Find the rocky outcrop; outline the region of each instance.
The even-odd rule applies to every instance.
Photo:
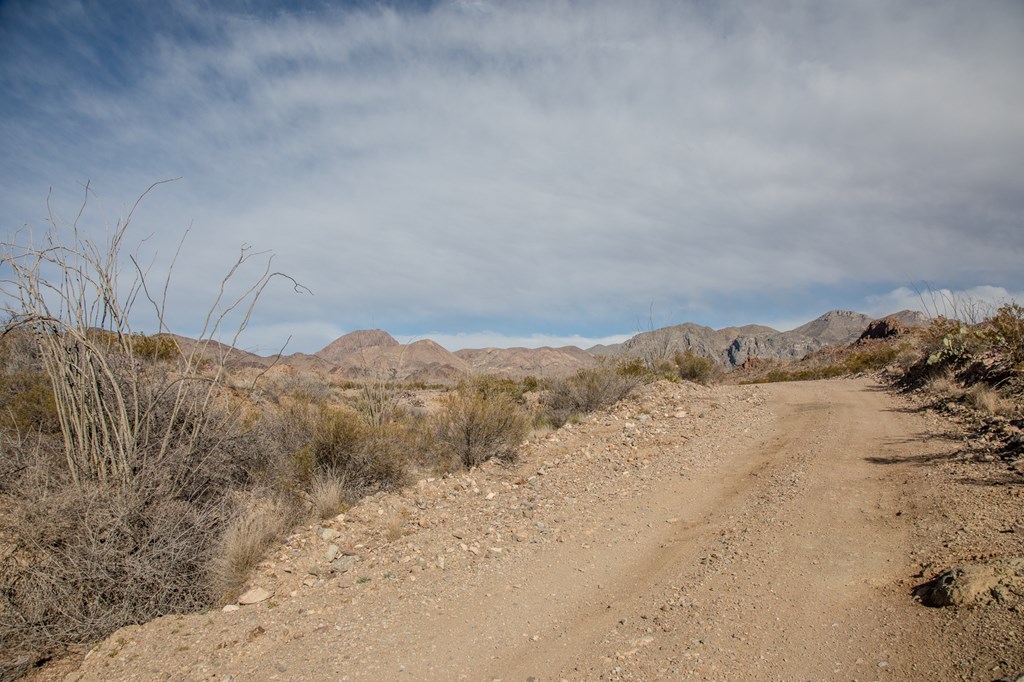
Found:
[[[960,565],[942,572],[932,580],[915,589],[915,593],[925,605],[935,607],[978,605],[997,603],[1008,606],[1019,604],[1024,598],[1024,558],[1016,557],[986,562]]]
[[[752,359],[771,360],[797,360],[828,345],[845,345],[855,341],[872,320],[869,316],[851,311],[836,310],[828,313],[791,331],[781,332],[765,326],[751,325],[716,330],[691,323],[687,323],[639,334],[617,346],[603,346],[592,350],[604,355],[628,357],[671,357],[673,353],[690,351],[695,354],[713,358],[728,369],[742,365]]]

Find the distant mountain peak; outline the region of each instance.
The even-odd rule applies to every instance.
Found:
[[[378,329],[371,330],[359,330],[343,335],[324,348],[314,354],[316,357],[333,362],[337,362],[346,357],[364,350],[375,348],[385,348],[399,346],[399,342],[385,331]]]

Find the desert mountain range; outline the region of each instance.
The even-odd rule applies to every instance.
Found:
[[[471,373],[489,373],[514,377],[528,376],[565,376],[597,363],[601,356],[622,357],[671,354],[676,351],[690,351],[714,359],[728,370],[740,365],[750,358],[795,360],[828,345],[847,345],[858,339],[875,318],[852,311],[833,310],[791,331],[782,332],[758,324],[714,330],[691,322],[639,333],[623,343],[582,349],[574,346],[531,348],[500,348],[466,349],[450,352],[429,338],[403,345],[384,330],[360,330],[342,336],[312,355],[301,353],[265,357],[239,350],[232,353],[231,365],[261,367],[276,365],[301,370],[322,372],[346,379],[389,378],[404,381],[449,382]],[[887,317],[904,326],[915,326],[925,323],[926,317],[919,312],[903,311]]]

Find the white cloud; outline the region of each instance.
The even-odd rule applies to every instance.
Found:
[[[900,287],[884,294],[867,297],[867,313],[877,317],[904,310],[916,310],[931,316],[944,316],[972,321],[987,315],[1003,304],[1015,302],[1024,302],[1024,291],[1011,292],[1003,287],[983,285],[957,290],[946,288],[933,288],[927,285],[922,285],[917,287]]]
[[[517,336],[485,331],[483,332],[454,334],[442,332],[427,333],[421,336],[400,336],[398,340],[404,343],[410,343],[424,338],[432,340],[448,350],[452,351],[469,348],[530,348],[574,346],[585,349],[599,344],[606,345],[622,343],[634,334],[621,334],[599,337],[587,337],[576,335],[561,336],[555,335],[536,334]]]
[[[1024,183],[1018,167],[1024,155],[1023,9],[1015,3],[791,4],[650,2],[448,2],[426,10],[378,9],[241,16],[187,3],[161,20],[168,30],[115,44],[102,42],[100,17],[47,19],[42,12],[0,33],[0,81],[11,95],[0,107],[0,155],[17,161],[0,169],[0,219],[5,227],[38,220],[48,184],[74,215],[76,181],[90,179],[113,213],[156,179],[184,175],[184,180],[146,199],[137,234],[155,233],[149,246],[166,255],[190,220],[198,244],[178,266],[180,322],[186,325],[242,242],[277,252],[276,265],[309,286],[313,298],[296,298],[287,286],[269,290],[250,333],[304,329],[294,346],[305,351],[331,330],[375,326],[458,331],[501,328],[581,330],[629,328],[655,298],[680,311],[697,299],[713,310],[740,298],[754,302],[732,317],[790,319],[799,305],[772,311],[780,299],[818,288],[876,290],[912,280],[987,282],[1012,290],[1024,289]],[[121,77],[121,83],[90,80],[92,72]],[[29,23],[54,42],[32,40]],[[94,66],[76,72],[75,60]]]

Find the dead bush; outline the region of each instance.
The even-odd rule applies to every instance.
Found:
[[[465,387],[446,396],[442,401],[440,409],[432,418],[435,445],[442,459],[451,457],[463,466],[473,467],[493,457],[512,462],[517,459],[520,449],[529,429],[529,421],[524,411],[516,404],[515,400],[503,392],[496,392],[486,396],[475,390]]]
[[[0,642],[6,652],[26,652],[36,658],[57,653],[64,646],[100,639],[119,627],[171,613],[195,610],[211,602],[208,575],[209,560],[225,515],[223,506],[212,501],[202,505],[189,504],[173,495],[173,482],[164,477],[133,488],[115,487],[98,483],[72,484],[7,501],[3,533],[12,542],[0,566]]]
[[[614,404],[626,396],[641,382],[641,378],[631,373],[621,372],[615,367],[609,364],[603,364],[596,367],[580,370],[573,376],[563,379],[551,381],[541,399],[541,405],[544,418],[555,427],[561,426],[572,418]]]

